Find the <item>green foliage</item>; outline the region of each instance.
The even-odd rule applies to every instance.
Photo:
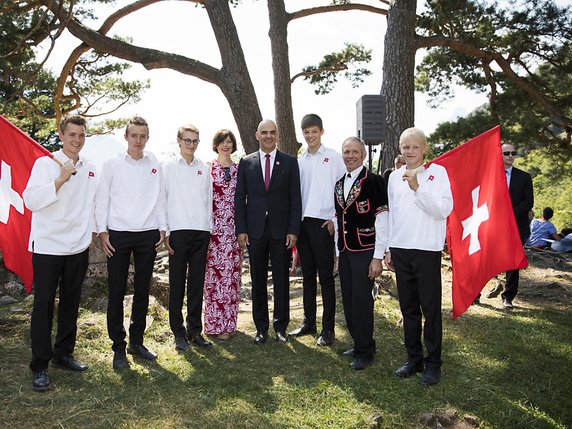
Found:
[[[324,57],[317,66],[306,66],[300,74],[306,80],[319,88],[315,90],[315,94],[328,94],[333,88],[338,79],[339,74],[344,71],[343,76],[351,82],[353,87],[357,87],[363,82],[365,77],[370,75],[371,71],[359,65],[363,63],[368,64],[371,60],[371,50],[357,44],[346,43],[343,50],[326,55]]]

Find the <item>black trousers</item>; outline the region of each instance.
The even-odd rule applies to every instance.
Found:
[[[316,325],[317,299],[317,286],[316,275],[318,275],[321,288],[323,305],[322,330],[334,331],[335,321],[335,284],[333,275],[334,263],[334,240],[326,227],[321,228],[325,220],[305,217],[302,222],[300,236],[297,242],[297,247],[303,274],[303,292],[304,324],[311,326]]]
[[[285,332],[289,323],[289,266],[291,250],[286,247],[286,236],[276,239],[271,236],[267,221],[261,238],[256,239],[249,237],[249,244],[248,249],[252,283],[253,319],[258,332],[267,333],[269,326],[267,282],[268,278],[268,261],[270,256],[274,293],[274,305],[273,326],[276,332]]]
[[[169,299],[169,318],[171,330],[176,337],[193,337],[202,332],[202,324],[201,317],[202,313],[203,293],[208,248],[211,234],[207,231],[187,230],[172,231],[169,237],[169,243],[175,253],[169,256],[169,282],[170,286]],[[182,309],[186,290],[187,301],[187,326],[186,331],[183,322]]]
[[[506,299],[512,302],[516,296],[518,292],[519,282],[519,270],[512,270],[506,272],[506,277],[505,288],[501,296],[502,300]],[[521,241],[523,246],[529,236],[522,237],[521,235]]]
[[[374,323],[373,319],[374,301],[372,294],[373,282],[368,276],[369,266],[373,257],[373,250],[362,252],[356,252],[342,251],[339,256],[339,272],[344,312],[347,326],[354,343],[354,358],[372,358],[377,347],[373,338],[373,329]]]
[[[89,249],[78,254],[62,256],[37,254],[33,254],[32,259],[34,274],[34,301],[31,319],[31,337],[32,359],[30,363],[31,370],[35,372],[47,368],[51,357],[60,358],[73,353],[75,346],[77,331],[77,321],[81,290],[88,266]],[[59,287],[58,321],[56,337],[53,349],[51,337],[56,291]]]
[[[135,271],[134,276],[134,294],[129,331],[130,343],[136,345],[142,345],[148,308],[150,283],[156,255],[155,244],[160,240],[160,234],[158,230],[152,230],[139,232],[117,231],[109,230],[110,241],[115,250],[113,256],[107,258],[108,278],[108,295],[107,320],[108,334],[113,343],[112,348],[115,351],[126,348],[126,334],[123,324],[124,312],[123,303],[126,291],[129,266],[131,255],[133,255]]]
[[[391,256],[395,268],[400,307],[403,316],[404,338],[409,361],[416,363],[423,361],[423,349],[421,340],[422,330],[422,316],[426,317],[423,329],[423,337],[427,354],[425,361],[425,366],[436,369],[441,367],[442,332],[441,297],[442,288],[441,279],[441,251],[426,251],[414,249],[407,249],[391,248]]]

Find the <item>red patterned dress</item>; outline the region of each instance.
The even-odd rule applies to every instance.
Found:
[[[204,303],[205,307],[204,322],[204,333],[212,335],[236,332],[238,311],[240,299],[242,254],[235,232],[234,209],[234,196],[236,187],[238,166],[235,162],[229,167],[225,168],[215,160],[212,163],[211,173],[213,181],[213,227],[208,251],[204,290]]]

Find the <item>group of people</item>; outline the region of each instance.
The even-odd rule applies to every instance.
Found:
[[[383,271],[383,260],[389,270],[395,270],[408,360],[394,374],[403,378],[422,371],[421,384],[438,384],[441,374],[441,254],[445,240],[446,219],[454,206],[446,169],[436,164],[423,167],[427,143],[424,133],[415,127],[404,131],[399,140],[401,156],[387,181],[365,168],[366,150],[364,141],[354,136],[344,140],[341,154],[322,144],[323,122],[317,114],[304,115],[301,126],[308,149],[298,158],[278,150],[279,132],[274,120],[262,120],[255,133],[260,150],[243,157],[237,164],[230,159],[238,144],[231,130],[218,130],[211,145],[218,158],[207,164],[195,156],[200,132],[194,125],[181,126],[177,133],[180,156],[162,166],[154,155],[144,150],[149,137],[149,126],[142,117],[131,118],[125,129],[127,152],[107,161],[99,175],[91,162],[80,155],[86,136],[86,120],[80,116],[64,117],[58,129],[63,148],[54,154],[60,165],[45,157],[35,162],[23,199],[33,213],[29,247],[33,254],[35,296],[31,324],[33,390],[49,390],[48,365],[80,372],[88,368],[74,358],[80,292],[87,268],[89,247],[97,235],[107,257],[108,277],[107,329],[114,353],[112,367],[118,371],[129,367],[126,352],[150,360],[158,356],[144,344],[150,285],[156,253],[164,243],[169,255],[169,321],[176,349],[184,351],[192,345],[203,348],[213,347],[202,332],[226,341],[236,332],[241,282],[242,251],[247,249],[252,283],[252,314],[256,331],[254,342],[260,346],[268,340],[270,321],[268,303],[268,274],[270,261],[274,294],[272,322],[276,342],[287,343],[290,338],[316,334],[320,347],[334,344],[336,297],[333,271],[339,271],[344,316],[354,346],[343,352],[353,370],[363,370],[373,363],[376,346],[373,334],[373,281]],[[299,255],[303,277],[303,324],[287,334],[290,318],[289,275],[290,259],[295,245]],[[134,292],[128,339],[124,326],[124,301],[131,257],[134,263]],[[59,286],[58,329],[52,348],[51,333],[55,295]],[[319,335],[317,319],[317,288],[319,279],[323,306]],[[182,306],[187,297],[186,319]]]

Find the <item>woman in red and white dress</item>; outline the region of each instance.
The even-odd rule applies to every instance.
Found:
[[[204,332],[209,335],[214,336],[222,340],[227,340],[236,332],[238,311],[240,299],[242,253],[235,234],[234,207],[234,197],[236,186],[238,165],[232,161],[231,154],[237,150],[236,138],[230,130],[220,129],[213,138],[213,149],[218,155],[217,159],[212,162],[211,171],[213,183],[213,227],[208,251],[204,290],[204,303],[205,307],[204,324]]]

